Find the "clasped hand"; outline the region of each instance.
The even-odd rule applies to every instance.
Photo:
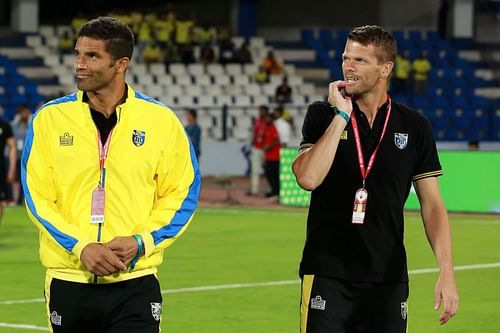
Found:
[[[99,276],[104,276],[126,270],[132,259],[136,256],[138,247],[137,242],[133,237],[116,237],[108,243],[90,243],[84,248],[81,254],[81,260],[85,267],[91,272]]]

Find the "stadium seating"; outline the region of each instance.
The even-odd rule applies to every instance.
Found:
[[[423,51],[426,51],[433,67],[429,77],[427,92],[426,96],[420,96],[410,93],[404,96],[398,95],[393,96],[395,100],[405,103],[426,114],[431,120],[436,137],[440,140],[458,141],[491,140],[498,140],[498,110],[494,98],[499,99],[500,91],[495,87],[487,70],[477,70],[474,61],[478,61],[480,57],[470,50],[463,51],[452,46],[453,43],[440,37],[436,31],[412,30],[407,31],[399,30],[391,31],[398,43],[398,50],[409,52],[411,60]],[[340,69],[342,51],[348,31],[344,30],[320,29],[304,29],[301,33],[302,42],[315,50],[322,65],[330,70],[331,78],[342,77]],[[467,47],[471,43],[461,43]]]
[[[254,82],[254,76],[264,56],[271,48],[284,63],[285,74],[293,91],[291,102],[286,107],[293,118],[297,136],[308,102],[324,99],[325,87],[329,80],[341,76],[341,56],[348,29],[304,29],[301,33],[302,40],[294,45],[287,42],[270,43],[261,37],[250,38],[249,43],[254,62],[250,64],[212,64],[205,66],[199,63],[190,64],[174,63],[167,65],[160,63],[147,65],[133,61],[128,69],[128,79],[136,88],[170,106],[182,118],[182,108],[198,108],[204,136],[216,139],[224,138],[247,139],[247,131],[257,113],[256,108],[262,104],[273,106],[276,87],[282,82],[283,75],[271,76],[268,84],[260,85]],[[450,41],[442,39],[435,31],[411,30],[395,30],[393,33],[401,50],[407,50],[413,58],[425,49],[433,66],[426,95],[422,96],[410,95],[394,95],[393,99],[408,104],[428,115],[438,140],[500,140],[500,105],[495,105],[488,97],[500,98],[500,93],[490,84],[491,75],[487,70],[475,68],[473,52],[457,50]],[[41,26],[37,35],[20,35],[12,47],[3,42],[0,51],[0,111],[8,120],[14,113],[18,103],[27,103],[33,109],[46,98],[74,90],[73,62],[74,55],[57,53],[57,38],[68,26]],[[238,36],[233,38],[234,45],[241,45],[245,40]],[[199,54],[199,47],[194,51]],[[300,57],[308,59],[303,62]]]

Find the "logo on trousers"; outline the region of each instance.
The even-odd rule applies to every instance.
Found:
[[[55,311],[53,311],[50,316],[50,320],[53,325],[60,326],[62,325],[62,316],[60,315]]]
[[[401,302],[401,315],[404,321],[405,319],[406,321],[408,310],[408,305],[406,300],[405,302]]]
[[[323,300],[321,296],[317,295],[316,297],[311,299],[311,309],[321,310],[325,310],[326,306],[326,300]]]
[[[151,305],[151,311],[153,318],[157,321],[159,321],[161,319],[162,311],[162,304],[160,303],[152,302]]]

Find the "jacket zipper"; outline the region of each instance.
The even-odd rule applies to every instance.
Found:
[[[103,188],[105,188],[106,170],[104,166],[101,172],[101,176],[100,183]],[[121,113],[121,108],[119,105],[116,110],[117,116],[117,124],[113,127],[111,132],[107,135],[111,135],[113,130],[114,130],[120,119]],[[102,233],[102,223],[98,224],[97,240],[100,244]],[[94,274],[93,281],[94,285],[98,283],[98,276]],[[96,128],[98,132],[100,130],[99,129],[94,125]],[[103,144],[99,142],[98,142],[98,144]]]

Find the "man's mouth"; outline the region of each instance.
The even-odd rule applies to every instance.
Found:
[[[353,84],[359,80],[359,78],[352,76],[346,76],[345,79],[346,84]]]

